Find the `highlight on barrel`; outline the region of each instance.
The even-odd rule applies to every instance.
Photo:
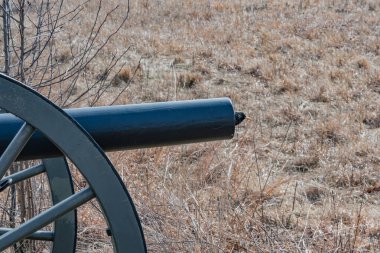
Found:
[[[112,151],[180,144],[227,139],[233,138],[235,126],[245,119],[245,114],[241,112],[234,112],[231,100],[227,98],[217,98],[213,99],[205,99],[181,101],[138,104],[132,105],[110,106],[70,109],[64,111],[72,117],[91,135],[104,151]],[[18,160],[25,160],[61,156],[61,151],[54,144],[37,130],[19,155]],[[11,114],[0,114],[0,151],[2,153],[22,125],[23,121]],[[63,128],[61,134],[65,134]]]

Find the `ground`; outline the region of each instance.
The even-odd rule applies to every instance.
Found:
[[[126,58],[128,64],[124,72],[124,79],[115,84],[109,93],[125,90],[116,103],[134,103],[201,98],[230,97],[236,110],[243,111],[251,118],[239,125],[233,140],[173,147],[149,149],[111,154],[133,196],[140,214],[150,252],[349,252],[375,252],[379,250],[380,151],[379,147],[380,127],[380,3],[375,1],[159,1],[131,2],[131,12],[126,26],[118,35],[111,50],[132,46]]]

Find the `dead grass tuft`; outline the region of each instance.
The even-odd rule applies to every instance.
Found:
[[[326,177],[326,181],[329,182],[329,185],[336,188],[344,188],[359,187],[364,188],[364,192],[375,191],[376,191],[376,187],[377,183],[376,179],[375,179],[369,175],[360,172],[344,170],[338,170],[332,172]]]
[[[290,93],[296,93],[300,90],[299,86],[291,82],[289,79],[285,78],[284,78],[276,88],[276,92],[277,94]]]
[[[369,193],[369,194],[373,193],[378,192],[380,191],[380,182],[377,182],[375,185],[368,187],[364,190],[365,193]]]
[[[329,76],[331,81],[336,82],[338,82],[344,80],[346,76],[346,73],[343,71],[339,69],[337,69],[330,71],[330,72]]]
[[[369,127],[373,129],[374,128],[380,128],[380,114],[375,117],[368,117],[364,118],[363,123],[367,125]]]
[[[204,76],[209,76],[211,73],[211,71],[209,67],[201,64],[199,64],[195,66],[194,70],[198,72]]]
[[[306,189],[305,190],[305,194],[307,198],[310,202],[315,203],[321,200],[323,200],[322,199],[326,193],[322,188],[314,186],[311,186]]]
[[[284,107],[286,108],[281,109],[281,112],[283,116],[286,120],[287,123],[293,122],[291,123],[299,124],[302,120],[302,116],[295,108],[291,106]]]
[[[357,63],[358,67],[361,69],[369,70],[370,69],[370,65],[369,61],[365,58],[362,58],[358,60]]]
[[[338,144],[344,142],[346,139],[343,133],[344,132],[340,123],[337,119],[331,119],[324,122],[318,127],[316,131],[318,135],[322,142],[326,141],[334,144]]]
[[[207,59],[213,57],[213,53],[212,49],[205,49],[197,51],[198,56],[203,59]]]
[[[202,77],[197,74],[189,72],[184,72],[186,73],[180,73],[178,77],[178,87],[190,89],[195,87],[195,85],[201,82],[202,78]]]
[[[219,70],[232,71],[241,71],[242,69],[242,68],[239,64],[235,63],[221,62],[218,64],[218,68]]]
[[[64,63],[68,62],[71,58],[72,56],[70,50],[66,50],[61,52],[60,53],[56,58],[55,60],[59,63]]]
[[[256,64],[246,69],[245,73],[260,80],[264,82],[268,82],[273,80],[275,77],[275,69],[273,68],[273,64],[268,62],[263,62],[259,64]]]
[[[117,75],[118,78],[126,83],[130,81],[131,79],[133,74],[132,71],[131,67],[125,67],[120,70],[120,71]]]
[[[317,94],[316,93],[313,97],[312,96],[310,100],[313,102],[315,102],[328,103],[330,100],[326,93],[326,89],[325,86],[321,86],[318,91]]]
[[[112,81],[112,85],[114,86],[118,86],[122,84],[124,81],[124,83],[128,83],[132,78],[133,76],[133,72],[131,68],[131,67],[127,66],[129,67],[123,67],[114,77]]]
[[[285,167],[285,169],[290,170],[301,172],[307,172],[318,167],[320,159],[319,158],[317,155],[309,155],[311,156],[302,157],[294,159],[289,165]]]
[[[185,58],[182,56],[176,56],[173,61],[173,65],[175,65],[185,63]]]
[[[126,66],[122,67],[119,71],[119,72],[115,74],[115,75],[111,81],[111,84],[114,86],[120,86],[120,85],[129,83],[132,81],[137,80],[141,80],[141,79],[143,75],[143,71],[141,65],[136,66],[138,67]]]

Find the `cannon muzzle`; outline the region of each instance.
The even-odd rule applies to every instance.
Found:
[[[235,114],[231,101],[227,98],[219,98],[215,99],[207,99],[184,101],[150,103],[133,105],[111,106],[71,109],[64,110],[86,130],[105,151],[112,151],[180,144],[226,139],[233,138],[236,123]],[[61,156],[61,152],[50,140],[37,131],[32,137],[19,156],[17,160],[25,160]],[[0,154],[5,149],[22,125],[23,121],[11,114],[0,114]],[[66,135],[63,128],[62,135]]]

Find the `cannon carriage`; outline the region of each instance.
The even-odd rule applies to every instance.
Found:
[[[33,177],[45,173],[49,182],[52,206],[15,228],[0,227],[0,251],[4,250],[24,239],[52,241],[51,253],[75,252],[78,222],[75,209],[96,198],[107,224],[105,229],[111,238],[114,252],[143,252],[147,250],[142,227],[134,205],[125,185],[104,152],[149,147],[228,139],[234,137],[235,125],[244,119],[244,114],[235,113],[231,101],[227,98],[210,99],[105,107],[85,108],[62,110],[44,97],[21,83],[4,75],[0,75],[0,107],[2,111],[0,115],[0,192],[19,182]],[[87,187],[75,192],[67,159],[73,163],[87,182]],[[15,161],[39,159],[41,163],[14,173],[9,173],[9,169]],[[53,224],[53,229],[46,229],[48,224]]]

